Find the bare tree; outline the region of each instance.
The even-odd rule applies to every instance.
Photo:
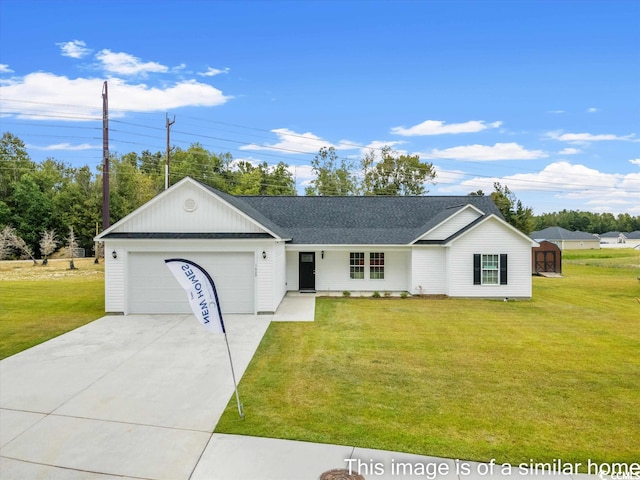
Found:
[[[13,245],[12,237],[15,231],[12,227],[7,225],[0,232],[0,260],[6,259],[12,251]]]
[[[57,246],[56,235],[54,230],[45,230],[42,235],[40,242],[40,247],[43,258],[42,264],[47,266],[48,260],[48,256],[56,250]]]
[[[34,253],[32,249],[20,236],[16,235],[14,238],[14,246],[19,250],[23,252],[24,256],[29,257],[33,261],[34,265],[37,265],[37,262],[34,256]]]
[[[3,244],[3,256],[12,247],[22,252],[24,256],[29,257],[33,261],[34,265],[38,264],[34,256],[33,251],[29,245],[17,234],[15,228],[7,226],[2,230]]]
[[[74,231],[73,226],[70,227],[69,235],[67,238],[67,244],[70,254],[70,269],[72,270],[76,268],[74,264],[74,255],[75,251],[78,247],[78,245]]]

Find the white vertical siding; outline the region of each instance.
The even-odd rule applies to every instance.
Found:
[[[443,294],[447,294],[446,248],[439,246],[417,246],[412,249],[412,264],[411,269],[412,273],[411,286],[410,292],[414,294],[424,294],[428,295]]]
[[[448,218],[440,225],[420,238],[422,240],[442,240],[446,239],[463,228],[468,225],[481,216],[481,214],[475,209],[471,207],[464,208],[452,216]]]
[[[448,250],[448,295],[454,297],[489,297],[502,298],[506,297],[521,298],[530,298],[532,290],[531,265],[532,244],[495,218],[491,218],[453,242]],[[473,285],[473,254],[508,254],[508,285]]]
[[[146,205],[143,210],[137,211],[114,230],[116,232],[214,232],[257,233],[264,232],[251,220],[234,210],[225,202],[217,198],[212,194],[193,184],[185,183],[178,189],[163,197],[156,197],[155,201]],[[184,208],[187,201],[192,201],[196,208],[190,212]]]
[[[299,290],[299,268],[298,264],[299,252],[297,251],[291,251],[287,250],[285,253],[286,271],[286,289],[289,291],[295,291]]]
[[[256,286],[257,290],[256,294],[257,312],[269,313],[275,312],[282,299],[286,293],[286,276],[285,253],[284,242],[275,242],[256,249],[255,255],[256,261]],[[262,255],[263,250],[266,254],[266,260]]]
[[[125,313],[125,280],[126,276],[125,267],[127,262],[126,251],[121,248],[115,248],[107,242],[105,242],[105,311],[111,313]],[[116,251],[117,257],[115,260],[112,256],[112,251]]]
[[[273,288],[274,288],[273,297],[273,310],[275,311],[286,293],[287,289],[287,268],[284,242],[276,242],[274,249],[275,258]]]
[[[273,283],[274,277],[274,270],[275,258],[273,246],[272,244],[261,249],[257,249],[255,253],[256,267],[256,307],[257,312],[274,312],[274,287]],[[263,258],[262,251],[266,252],[266,258]]]

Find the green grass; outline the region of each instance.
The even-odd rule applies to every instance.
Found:
[[[4,262],[0,271],[0,360],[104,316],[104,279],[102,265],[94,266],[91,260],[76,260],[75,264],[78,270],[68,271],[68,261],[51,261],[48,266],[33,266],[32,262]]]
[[[416,299],[318,298],[315,323],[272,323],[239,386],[247,417],[240,421],[232,398],[215,431],[331,443],[471,460],[491,460],[516,464],[530,461],[599,462],[636,462],[640,456],[640,305],[636,298],[640,297],[640,252],[618,250],[606,263],[600,252],[570,252],[565,257],[563,278],[534,278],[534,297],[531,301],[511,302],[452,299],[436,300]],[[603,262],[599,266],[587,265],[591,260]]]

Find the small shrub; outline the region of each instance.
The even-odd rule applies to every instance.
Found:
[[[408,298],[408,293],[406,292],[401,292],[400,296],[403,300],[404,299]]]
[[[351,293],[350,291],[344,290],[342,293],[343,297],[350,297]]]
[[[381,296],[379,292],[378,291],[374,291],[372,295],[373,298],[380,298]]]
[[[387,298],[391,297],[391,292],[389,291],[384,291],[384,297]]]

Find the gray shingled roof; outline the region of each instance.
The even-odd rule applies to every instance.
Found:
[[[502,219],[502,215],[491,198],[483,196],[350,196],[235,196],[222,192],[203,183],[196,182],[264,227],[274,236],[295,244],[316,245],[405,245],[409,244],[469,204],[475,206],[483,215],[476,222],[492,214]],[[103,238],[135,238],[142,239],[163,238],[190,239],[239,238],[268,238],[271,234],[241,234],[229,232],[110,232],[99,236]],[[469,229],[468,225],[449,237],[454,237]],[[442,243],[445,239],[435,239],[426,243]]]
[[[283,236],[291,239],[291,243],[300,244],[391,244],[406,245],[448,217],[467,204],[472,204],[486,215],[494,214],[502,218],[499,211],[490,197],[469,196],[425,196],[407,197],[385,196],[347,196],[343,197],[331,196],[324,197],[298,196],[237,196],[235,205],[251,216],[249,210],[242,209],[242,202],[261,214],[286,232]]]
[[[531,232],[530,236],[534,239],[539,240],[597,240],[597,238],[591,233],[579,231],[571,231],[558,226],[554,227],[551,227],[538,231]]]

